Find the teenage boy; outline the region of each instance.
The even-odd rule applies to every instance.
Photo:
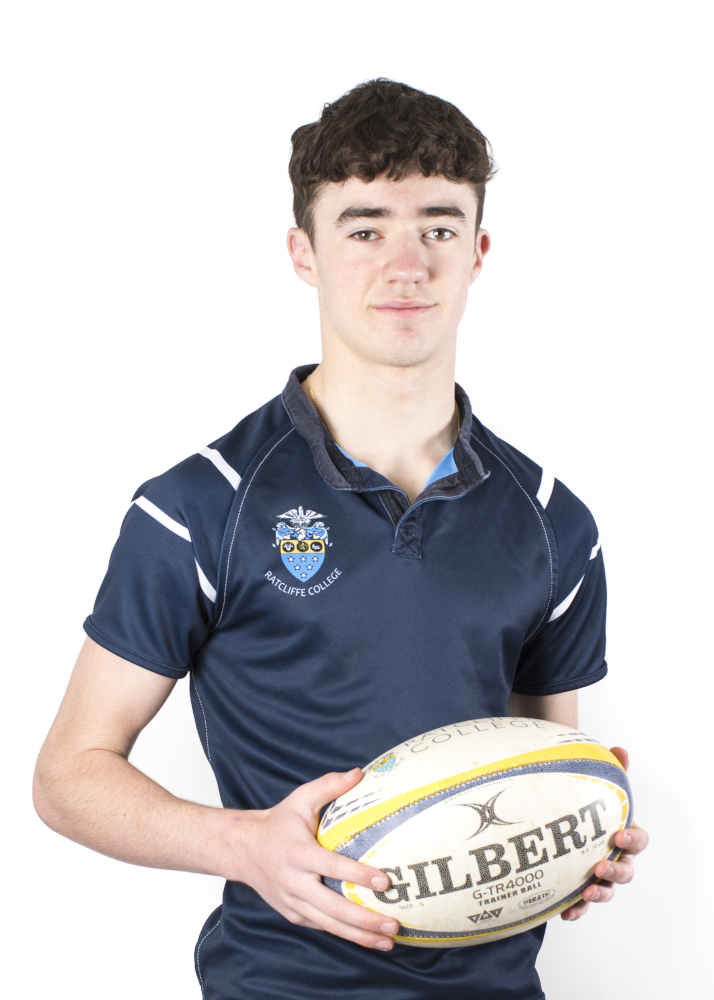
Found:
[[[318,290],[323,360],[294,368],[284,389],[220,438],[135,490],[86,628],[87,636],[62,704],[37,761],[34,793],[37,811],[50,827],[105,854],[137,864],[215,874],[226,879],[222,902],[204,922],[195,947],[195,968],[205,999],[431,997],[533,1000],[543,995],[535,963],[546,925],[479,947],[433,950],[393,942],[399,924],[342,897],[323,884],[323,875],[382,888],[391,884],[380,870],[322,849],[314,838],[322,807],[362,778],[354,766],[415,734],[469,718],[513,715],[548,719],[576,727],[578,689],[605,676],[605,575],[597,526],[589,509],[563,483],[481,424],[454,375],[457,330],[471,285],[482,269],[490,238],[481,225],[486,183],[494,171],[485,138],[454,105],[399,83],[379,78],[356,87],[294,133],[290,166],[296,226],[288,232],[288,249],[297,275]],[[198,734],[218,783],[223,809],[179,800],[127,762],[135,739],[186,673]],[[598,865],[599,880],[563,917],[576,919],[592,901],[611,899],[614,884],[632,879],[632,857],[647,845],[646,831],[635,828],[614,838],[626,851],[618,862]]]

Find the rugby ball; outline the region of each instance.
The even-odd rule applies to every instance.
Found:
[[[616,859],[622,852],[610,843],[614,833],[632,824],[632,799],[627,776],[618,759],[598,741],[558,723],[528,718],[501,717],[468,720],[442,727],[408,739],[364,766],[362,781],[327,806],[318,825],[317,840],[323,847],[383,870],[392,879],[390,888],[383,892],[324,876],[324,883],[353,902],[396,919],[401,926],[393,941],[409,946],[438,948],[475,945],[511,936],[537,926],[579,900],[587,886],[597,880],[592,871],[603,858]]]

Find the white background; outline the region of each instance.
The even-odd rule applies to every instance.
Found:
[[[599,526],[609,585],[608,677],[581,694],[581,729],[630,751],[636,820],[652,835],[632,882],[574,924],[552,920],[537,964],[549,1000],[704,996],[711,982],[711,893],[705,839],[711,832],[711,612],[710,390],[712,181],[710,49],[705,3],[551,2],[260,5],[260,13],[219,2],[38,3],[4,2],[0,16],[2,325],[3,351],[5,746],[5,947],[3,992],[16,998],[70,994],[75,1000],[167,997],[198,1000],[192,953],[201,924],[221,898],[220,878],[131,866],[108,858],[50,832],[32,810],[31,782],[35,759],[64,692],[121,521],[136,486],[207,444],[281,390],[292,367],[321,358],[316,293],[295,276],[285,246],[293,198],[287,173],[291,132],[357,83],[381,74],[455,102],[489,138],[500,171],[487,189],[484,222],[493,243],[462,320],[456,373],[481,421],[557,475],[590,506]],[[137,742],[131,762],[183,798],[219,806],[216,785],[195,733],[185,679]]]

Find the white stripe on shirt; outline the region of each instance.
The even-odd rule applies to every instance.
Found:
[[[584,579],[583,575],[571,592],[556,606],[548,620],[548,622],[552,621],[560,617],[568,608],[574,599]],[[600,549],[599,537],[596,545],[592,548],[589,560],[594,559]]]
[[[560,617],[568,608],[574,599],[584,579],[584,575],[569,594],[554,609],[548,620],[550,622]]]
[[[543,508],[547,507],[554,485],[554,478],[552,474],[548,473],[544,470],[541,470],[541,481],[535,498],[540,502]]]
[[[188,529],[182,524],[168,515],[144,496],[140,496],[134,502],[149,515],[164,526],[191,544],[191,538]],[[215,603],[216,597],[216,590],[208,579],[194,556],[195,564],[201,589],[208,599]]]
[[[133,502],[160,523],[187,541],[191,541],[190,535],[188,529],[182,524],[168,515],[144,496],[140,496]]]
[[[198,574],[199,581],[203,592],[210,601],[215,603],[216,597],[216,589],[211,585],[197,561],[194,557],[194,560]]]
[[[225,460],[218,450],[207,446],[199,450],[201,455],[211,461],[218,471],[230,482],[234,489],[237,489],[241,479],[240,475]]]

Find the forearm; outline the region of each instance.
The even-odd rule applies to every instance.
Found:
[[[77,755],[72,763],[54,769],[37,767],[35,803],[39,815],[51,829],[98,852],[132,864],[236,878],[240,859],[232,856],[239,852],[241,827],[252,811],[231,810],[198,804],[176,797],[135,767],[124,756],[109,750],[91,749]]]

